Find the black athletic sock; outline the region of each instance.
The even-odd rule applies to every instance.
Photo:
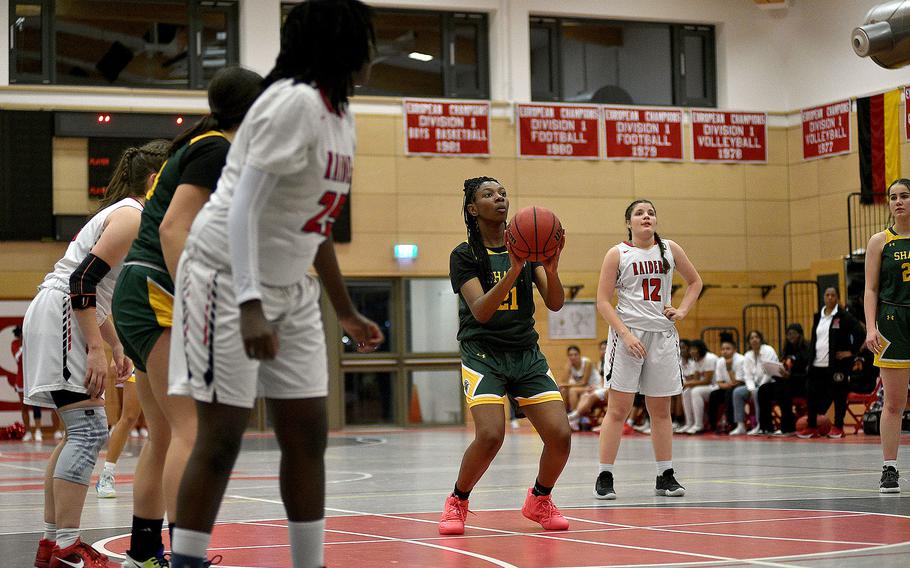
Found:
[[[461,500],[468,500],[470,495],[470,491],[466,492],[463,492],[458,489],[457,484],[456,484],[453,491],[453,495],[454,495]]]
[[[163,519],[145,519],[133,516],[129,554],[132,559],[141,562],[153,557],[161,549],[162,545],[161,533],[163,525]]]
[[[532,493],[537,496],[548,496],[551,494],[553,487],[546,487],[540,484],[536,479],[534,486],[532,489]]]

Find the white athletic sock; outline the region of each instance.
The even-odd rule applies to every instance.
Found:
[[[104,470],[113,474],[115,473],[116,463],[108,462],[110,461],[105,461],[104,466]]]
[[[212,534],[175,527],[173,533],[174,537],[173,541],[172,550],[174,553],[193,558],[205,558],[211,535]]]
[[[664,471],[672,469],[672,461],[657,461],[657,474],[662,475]]]
[[[599,472],[603,472],[606,471],[611,473],[612,475],[613,471],[614,464],[610,464],[600,463],[599,466]]]
[[[58,547],[62,549],[66,548],[74,544],[79,537],[80,532],[80,528],[59,528],[57,531],[57,538],[56,542]]]
[[[292,564],[296,568],[318,568],[324,565],[324,539],[325,519],[320,519],[316,521],[304,522],[288,522],[290,540]]]
[[[894,460],[884,460],[883,465],[884,467],[891,466],[897,469],[897,461],[896,459]]]
[[[56,541],[57,528],[55,523],[44,522],[44,539],[52,542]]]

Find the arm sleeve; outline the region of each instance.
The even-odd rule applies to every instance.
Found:
[[[261,299],[261,293],[259,289],[259,232],[258,227],[263,208],[277,184],[277,176],[266,173],[248,165],[243,169],[234,191],[233,199],[229,210],[228,225],[229,245],[234,289],[238,305],[250,300]]]
[[[459,246],[450,254],[450,279],[454,294],[460,293],[460,288],[470,279],[478,277],[478,268],[472,254],[468,248]]]
[[[191,145],[181,159],[182,170],[177,184],[189,184],[207,188],[211,191],[215,190],[217,182],[225,164],[230,145],[225,139],[219,136],[215,136],[198,141]]]

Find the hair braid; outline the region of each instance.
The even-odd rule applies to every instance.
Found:
[[[464,180],[464,192],[463,213],[468,235],[468,242],[470,246],[475,260],[481,266],[480,282],[485,292],[494,286],[494,280],[492,268],[483,239],[478,222],[476,217],[470,214],[468,207],[474,200],[478,188],[485,182],[493,182],[500,183],[493,177],[481,176]]]
[[[149,174],[157,173],[164,162],[170,145],[170,141],[158,139],[150,142],[140,147],[131,147],[124,151],[118,163],[102,198],[99,203],[98,211],[127,197],[144,195],[146,191],[146,179]]]

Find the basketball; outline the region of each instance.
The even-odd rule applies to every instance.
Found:
[[[817,415],[817,431],[819,436],[825,436],[831,431],[831,424],[826,415]],[[805,433],[808,429],[808,416],[803,416],[796,422],[796,431],[799,433]]]
[[[543,261],[555,254],[561,245],[564,233],[561,223],[554,213],[545,208],[532,206],[521,209],[512,219],[506,230],[506,239],[512,252],[520,258],[535,262]]]

